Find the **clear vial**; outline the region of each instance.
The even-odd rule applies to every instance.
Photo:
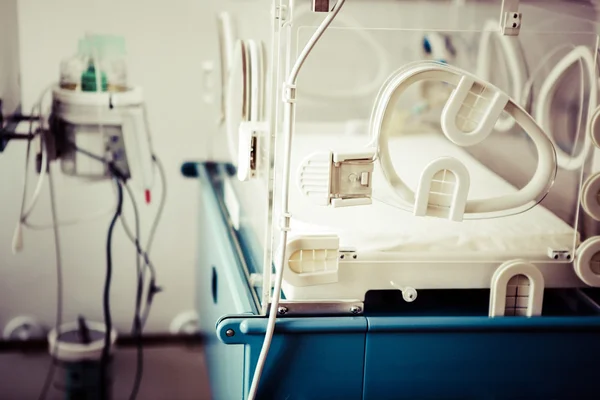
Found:
[[[73,90],[80,90],[81,77],[86,68],[88,62],[89,56],[88,48],[86,43],[84,40],[80,40],[78,46],[77,54],[62,61],[60,65],[60,75],[59,84],[62,89]]]
[[[126,59],[125,42],[124,37],[114,36],[108,36],[103,39],[102,59],[101,64],[103,70],[106,74],[108,82],[108,90],[114,92],[122,92],[128,90],[127,71]]]

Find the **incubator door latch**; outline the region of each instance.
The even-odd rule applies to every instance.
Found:
[[[326,206],[341,207],[372,204],[372,187],[375,155],[375,151],[368,151],[357,153],[343,153],[323,152],[315,153],[306,158],[301,164],[298,171],[298,184],[301,192],[316,204]]]
[[[240,181],[247,181],[256,176],[258,160],[258,152],[259,132],[266,132],[267,128],[266,123],[250,122],[241,122],[239,130],[239,138],[238,159],[237,176]]]

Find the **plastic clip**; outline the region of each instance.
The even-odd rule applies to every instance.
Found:
[[[290,226],[291,214],[289,213],[285,213],[281,216],[280,223],[280,230],[283,231],[288,232],[291,230]]]
[[[283,87],[283,91],[282,96],[284,102],[289,103],[295,103],[296,101],[296,85],[288,84],[290,83],[285,83]]]

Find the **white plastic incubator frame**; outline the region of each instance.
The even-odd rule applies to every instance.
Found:
[[[370,129],[372,141],[368,148],[344,153],[317,151],[301,163],[296,175],[298,187],[314,204],[337,207],[368,205],[373,201],[373,165],[378,163],[398,203],[393,205],[419,216],[434,216],[456,221],[505,217],[527,211],[545,198],[554,182],[559,165],[553,139],[519,103],[523,101],[521,85],[513,85],[514,99],[485,80],[445,63],[427,61],[408,64],[393,74],[382,87],[372,114]],[[414,286],[421,288],[491,288],[491,276],[498,268],[500,257],[473,253],[467,257],[450,254],[405,254],[395,251],[382,252],[340,248],[339,236],[318,234],[289,237],[291,215],[288,210],[291,139],[294,131],[296,93],[303,90],[296,87],[296,78],[309,53],[343,5],[342,1],[335,5],[299,55],[283,86],[283,169],[281,191],[282,197],[279,227],[283,235],[279,244],[285,247],[273,254],[277,273],[280,264],[284,271],[283,286],[289,299],[313,299],[324,298],[361,299],[367,290],[390,288],[389,275],[400,268],[403,274],[414,278]],[[408,87],[424,80],[436,80],[451,85],[454,89],[443,110],[440,123],[442,133],[456,146],[469,147],[482,142],[494,131],[503,131],[517,125],[525,132],[537,150],[537,166],[532,178],[520,190],[500,196],[484,199],[467,199],[470,183],[469,172],[461,160],[451,157],[435,158],[422,172],[418,187],[414,192],[396,172],[389,146],[392,111],[399,98]],[[549,249],[546,261],[539,257],[535,259],[536,268],[542,268],[546,284],[554,287],[577,287],[583,285],[570,263],[575,257],[568,249]],[[431,181],[439,171],[449,171],[454,175],[455,185],[446,202],[431,201]],[[322,262],[325,268],[306,273],[294,266],[302,258],[301,251],[314,254],[306,262]],[[507,65],[510,70],[518,71],[517,79],[522,85],[527,71],[521,58]],[[520,54],[517,42],[504,40],[504,51],[509,59]],[[460,118],[464,106],[478,110],[476,119]],[[529,256],[525,253],[513,257],[527,260]],[[595,94],[590,101],[590,109],[595,103]],[[371,268],[377,268],[377,273],[367,272]],[[283,255],[283,262],[279,264],[277,259]],[[465,262],[463,266],[455,265],[460,261]],[[562,76],[564,68],[555,75]]]

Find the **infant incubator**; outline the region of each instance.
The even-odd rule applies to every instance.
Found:
[[[241,307],[216,321],[220,347],[244,346],[243,396],[300,393],[296,398],[481,398],[494,393],[499,398],[584,397],[589,394],[584,367],[578,367],[577,388],[550,382],[563,376],[542,366],[550,341],[564,362],[581,366],[583,346],[593,355],[600,349],[579,330],[597,331],[599,325],[600,247],[600,191],[597,58],[598,40],[595,6],[585,1],[442,1],[274,0],[271,9],[259,12],[272,29],[232,45],[223,72],[223,120],[218,134],[227,141],[230,163],[197,167],[211,186],[229,236],[239,257],[235,263],[249,308]],[[508,380],[523,379],[532,387],[503,386],[497,369],[509,364],[509,356],[494,355],[496,366],[482,366],[492,348],[519,351],[530,369],[522,375],[512,371]],[[321,388],[318,394],[297,384],[299,377]],[[465,368],[440,380],[440,369]],[[309,358],[318,352],[328,360],[317,366]],[[360,383],[350,385],[344,376],[356,376]],[[479,374],[482,382],[473,383],[467,374]],[[534,329],[540,336],[518,336]],[[392,381],[405,385],[392,391]],[[564,337],[555,333],[558,326],[565,330]],[[416,365],[404,358],[417,357]]]

